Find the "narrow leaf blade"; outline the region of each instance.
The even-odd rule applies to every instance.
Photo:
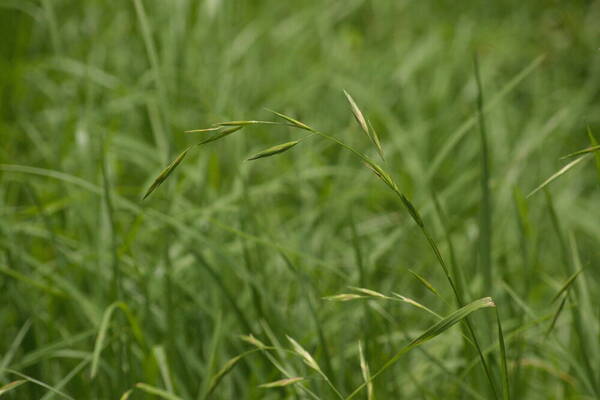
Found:
[[[28,381],[24,379],[20,379],[9,383],[1,387],[0,388],[0,396],[22,385]]]

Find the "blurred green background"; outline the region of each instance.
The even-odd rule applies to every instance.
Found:
[[[599,176],[592,156],[530,199],[524,196],[567,163],[558,158],[590,145],[588,130],[600,138],[600,1],[414,1],[348,0],[250,1],[134,0],[128,1],[0,0],[0,387],[25,376],[28,382],[4,394],[7,399],[117,399],[139,381],[184,399],[204,399],[212,378],[227,360],[252,348],[238,337],[250,333],[269,345],[291,348],[285,334],[300,342],[315,358],[344,397],[362,382],[357,343],[362,341],[367,362],[374,372],[404,344],[437,321],[411,305],[384,301],[326,302],[321,297],[348,292],[351,285],[407,296],[444,315],[455,309],[451,292],[430,248],[396,197],[349,152],[315,136],[277,157],[245,163],[248,155],[298,137],[298,132],[285,127],[250,127],[220,141],[195,149],[157,191],[142,202],[143,191],[175,156],[202,136],[182,132],[229,120],[274,120],[265,108],[281,111],[336,137],[374,158],[377,152],[357,126],[342,90],[350,92],[380,135],[386,158],[385,167],[419,210],[447,260],[464,275],[463,290],[469,300],[491,295],[497,303],[506,341],[511,397],[517,399],[590,399],[600,397],[600,206]],[[457,327],[410,353],[374,381],[374,399],[494,398],[475,353],[465,348]],[[304,386],[325,400],[336,396],[321,378],[291,354],[276,352],[246,356],[210,395],[218,399],[309,398],[299,385],[267,390],[257,386],[288,375],[307,377]],[[472,318],[500,389],[500,368],[493,313],[483,310]],[[477,55],[481,71],[489,160],[482,157],[473,56]],[[562,306],[551,300],[574,272],[585,269],[567,289]],[[106,327],[96,373],[90,375],[101,326]],[[481,183],[487,181],[491,195],[491,212],[483,206]],[[158,398],[139,388],[130,393],[130,399]],[[440,294],[431,293],[409,270],[425,278]],[[480,227],[488,216],[492,224],[487,237]],[[482,178],[482,162],[490,166],[489,182]],[[109,314],[115,300],[122,307]],[[489,237],[491,250],[481,245]],[[442,209],[436,211],[434,193]]]

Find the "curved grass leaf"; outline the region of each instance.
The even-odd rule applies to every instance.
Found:
[[[569,158],[588,153],[600,151],[600,145],[595,145],[590,147],[574,152],[560,158],[563,159]]]
[[[122,302],[115,302],[108,307],[104,313],[99,328],[92,356],[92,360],[90,377],[93,379],[97,373],[101,352],[103,348],[112,315],[115,310],[119,309],[123,311],[127,318],[133,334],[137,341],[141,344],[144,342],[142,334],[136,319],[130,311],[128,306]]]
[[[568,295],[564,295],[562,300],[554,314],[552,318],[552,320],[545,334],[546,339],[547,338],[553,329],[566,303],[567,298],[568,300]]]
[[[599,180],[600,180],[600,151],[598,151],[594,153],[595,159],[596,168]],[[590,142],[592,146],[598,146],[598,143],[599,144],[588,125],[588,135]]]
[[[217,387],[221,381],[243,358],[260,350],[261,349],[254,349],[245,352],[227,361],[224,365],[212,378],[206,393],[203,399],[207,399]]]
[[[567,172],[575,166],[582,161],[587,158],[587,154],[572,161],[566,165],[554,174],[547,179],[541,184],[526,196],[527,199],[537,192],[545,187],[553,181],[559,177]]]
[[[191,146],[185,150],[177,156],[177,158],[166,167],[158,176],[153,182],[143,197],[143,200],[147,198],[150,194],[162,184],[175,169],[183,160],[188,151],[190,150]]]
[[[373,400],[373,386],[370,380],[371,375],[369,366],[364,355],[363,347],[360,340],[358,344],[359,352],[359,356],[361,371],[363,379],[367,384],[367,400]]]
[[[552,303],[553,303],[559,298],[560,298],[561,294],[568,290],[568,289],[583,270],[583,268],[580,268],[568,278],[561,288],[553,298],[551,302]]]
[[[296,145],[300,142],[300,140],[285,143],[274,146],[267,149],[256,154],[248,159],[247,161],[255,160],[261,158],[269,157],[286,151],[290,149]]]
[[[498,333],[498,341],[500,346],[501,368],[502,385],[503,393],[503,400],[510,400],[510,393],[507,362],[506,351],[504,337],[500,319],[499,316],[498,310],[496,307],[496,314]]]
[[[0,396],[18,387],[27,382],[27,380],[23,379],[19,380],[17,380],[9,383],[1,387],[0,388]]]
[[[29,382],[33,383],[40,386],[61,397],[70,400],[74,400],[74,398],[54,387],[50,385],[18,371],[7,368],[3,371],[5,371],[18,376]]]
[[[149,394],[151,394],[167,400],[183,400],[177,396],[162,389],[149,385],[145,383],[138,383],[134,386],[138,389]]]
[[[495,307],[495,304],[490,297],[486,297],[474,301],[458,309],[432,326],[418,337],[402,348],[375,373],[370,377],[369,383],[389,368],[399,360],[401,356],[418,346],[432,339],[441,334],[457,323],[464,319],[473,312],[482,308],[491,307]],[[355,389],[345,400],[349,400],[357,395],[361,390],[367,386],[368,382],[365,382]]]

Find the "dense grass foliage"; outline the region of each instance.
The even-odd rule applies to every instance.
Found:
[[[304,0],[300,1],[148,0],[117,1],[0,0],[0,397],[10,399],[204,399],[354,398],[383,399],[591,399],[600,397],[600,152],[590,150],[563,161],[560,157],[597,144],[600,134],[600,1],[465,1]],[[279,124],[252,124],[219,138],[224,129],[184,134],[219,122],[253,120],[287,122],[265,107],[295,118],[319,133]],[[570,162],[572,167],[529,197],[529,193]],[[177,158],[187,147],[208,138],[213,139]],[[158,175],[151,195],[141,200]]]

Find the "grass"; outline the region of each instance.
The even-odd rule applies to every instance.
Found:
[[[132,0],[109,8],[103,1],[0,1],[0,79],[0,395],[3,399],[38,398],[190,399],[361,398],[590,399],[600,397],[600,310],[598,306],[600,249],[599,118],[598,2],[499,1],[483,8],[479,2],[452,3],[357,1],[248,2]]]

